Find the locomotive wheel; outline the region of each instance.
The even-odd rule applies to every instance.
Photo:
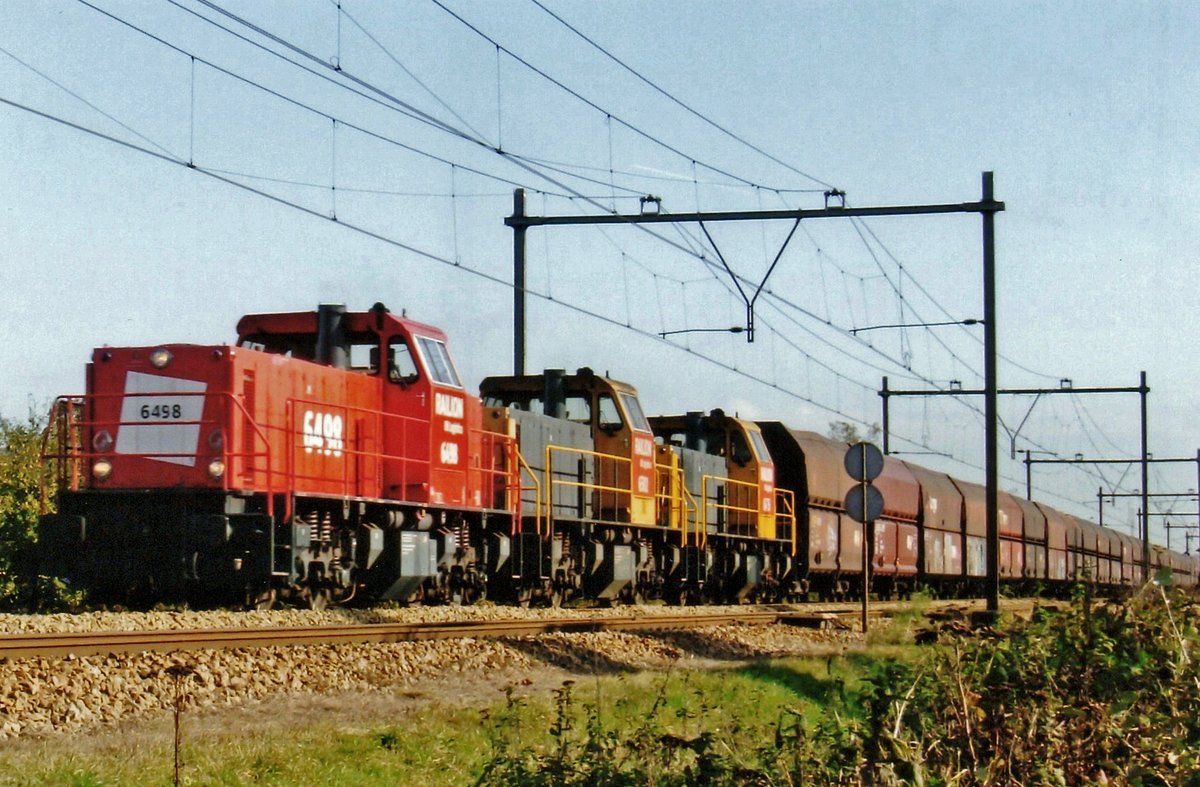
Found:
[[[320,611],[326,609],[331,599],[331,591],[327,588],[319,587],[317,588],[306,588],[304,592],[305,601],[309,609],[316,611]]]
[[[532,588],[527,587],[523,587],[517,591],[516,603],[519,608],[525,609],[529,608],[533,599],[533,592]]]
[[[451,594],[450,603],[454,605],[468,606],[486,600],[487,594],[485,586],[479,586],[469,583],[463,585],[456,594]]]
[[[265,611],[274,608],[278,600],[278,596],[274,588],[250,596],[248,607],[254,610]]]

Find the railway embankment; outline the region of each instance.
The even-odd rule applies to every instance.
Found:
[[[149,642],[159,631],[188,639],[241,628],[253,638],[253,647],[188,646],[186,650],[140,650],[105,653],[24,656],[0,661],[0,736],[8,738],[78,731],[172,712],[178,691],[186,709],[224,707],[256,702],[283,695],[343,695],[354,692],[399,692],[441,684],[448,693],[466,678],[521,674],[549,668],[579,673],[629,672],[845,650],[859,642],[862,636],[840,627],[730,623],[694,627],[685,618],[719,614],[712,609],[521,610],[487,606],[470,608],[432,607],[409,609],[237,612],[219,611],[97,612],[78,615],[0,616],[0,638],[26,640],[30,635],[144,632]],[[411,625],[434,628],[440,623],[452,629],[435,639],[391,642],[353,641],[354,635],[334,644],[269,645],[272,633]],[[503,628],[505,621],[563,621],[551,632],[517,637],[493,630],[476,636],[453,634],[465,624],[490,621]],[[577,630],[629,618],[660,621],[652,631]],[[732,609],[726,614],[746,616],[747,610]],[[685,620],[669,625],[667,615]]]

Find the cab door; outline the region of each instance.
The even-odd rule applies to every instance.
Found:
[[[430,430],[433,386],[410,336],[399,331],[386,339],[387,368],[381,429],[383,436],[383,480],[385,497],[419,503],[431,502],[430,453]]]
[[[430,397],[428,444],[429,448],[429,501],[435,505],[462,506],[468,504],[468,476],[469,456],[467,411],[473,399],[464,390],[445,343],[442,339],[413,333],[414,343],[427,374]]]
[[[597,453],[619,458],[610,462],[600,459],[598,475],[602,489],[598,496],[601,517],[643,525],[653,525],[656,520],[654,479],[655,469],[655,446],[654,437],[636,396],[629,392],[604,390],[598,393],[593,406],[595,448]]]

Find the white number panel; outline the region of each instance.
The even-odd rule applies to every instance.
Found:
[[[154,375],[131,371],[126,375],[125,392],[120,414],[121,424],[117,432],[115,452],[119,454],[164,454],[148,458],[158,461],[195,467],[204,401],[207,382]]]

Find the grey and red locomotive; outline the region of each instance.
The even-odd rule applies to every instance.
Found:
[[[780,423],[747,421],[718,411],[646,418],[634,387],[586,370],[484,379],[478,397],[462,385],[441,330],[395,315],[379,304],[362,313],[324,305],[315,312],[246,315],[238,324],[236,344],[97,348],[87,369],[85,394],[56,401],[44,454],[58,481],[56,511],[42,518],[39,540],[48,571],[101,600],[140,603],[186,600],[202,603],[269,605],[280,599],[308,604],[395,601],[557,603],[574,598],[728,602],[850,596],[861,588],[863,526],[848,517],[841,502],[852,482],[841,464],[846,445]],[[889,457],[878,480],[887,504],[867,547],[872,591],[889,596],[924,587],[944,596],[979,593],[987,564],[983,487]],[[1000,495],[1000,581],[1030,591],[1059,592],[1078,580],[1113,589],[1143,581],[1140,541],[1035,503]],[[1178,583],[1196,583],[1197,559],[1154,547],[1148,563]]]

